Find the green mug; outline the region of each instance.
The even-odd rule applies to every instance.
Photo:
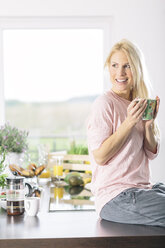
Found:
[[[154,118],[156,107],[157,101],[152,99],[147,99],[147,106],[143,114],[142,119],[145,120],[150,120]]]

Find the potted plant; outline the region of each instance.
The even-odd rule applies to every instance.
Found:
[[[28,147],[27,140],[28,132],[24,130],[23,131],[18,129],[19,128],[13,127],[8,123],[4,124],[6,125],[0,127],[0,145],[2,149],[2,153],[4,150],[7,154],[7,152],[11,152],[20,153],[25,152],[25,149],[26,151]]]
[[[27,150],[28,146],[27,140],[28,132],[24,130],[19,130],[18,128],[14,127],[13,127],[8,123],[6,123],[6,124],[0,127],[0,142],[1,152],[6,154],[6,160],[9,160],[5,163],[17,163],[17,161],[19,161],[22,154]]]

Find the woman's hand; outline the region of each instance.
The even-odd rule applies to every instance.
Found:
[[[147,104],[147,100],[143,99],[137,100],[138,99],[134,99],[130,104],[127,109],[127,119],[132,125],[136,125],[141,119],[142,121],[142,116],[146,108]]]
[[[157,115],[159,108],[160,103],[160,99],[157,95],[156,97],[156,102],[157,100],[156,107],[154,117],[153,119],[149,120],[145,120],[143,121],[144,123],[145,128],[147,128],[151,126],[152,126],[152,125],[154,121],[157,116]]]

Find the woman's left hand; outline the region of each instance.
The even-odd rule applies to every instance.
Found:
[[[143,120],[144,124],[146,128],[151,126],[154,121],[155,117],[156,118],[159,108],[160,103],[160,99],[157,95],[156,97],[156,102],[157,100],[156,108],[154,116],[154,118],[150,120]]]

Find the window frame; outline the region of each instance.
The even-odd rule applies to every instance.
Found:
[[[111,47],[113,38],[113,16],[99,17],[94,17],[89,17],[8,17],[4,18],[4,17],[0,18],[0,55],[1,53],[0,60],[0,125],[3,125],[5,122],[5,108],[4,85],[4,78],[3,71],[4,73],[3,60],[3,31],[9,29],[86,29],[102,29],[103,33],[103,60],[105,61]],[[108,83],[104,77],[103,84],[103,90],[109,88]]]

